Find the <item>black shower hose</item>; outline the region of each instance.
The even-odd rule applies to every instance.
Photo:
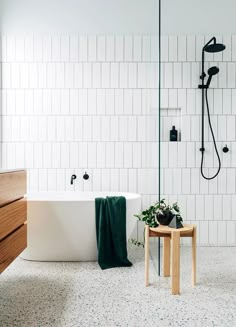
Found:
[[[205,95],[206,101],[207,113],[209,125],[213,141],[215,150],[218,160],[219,165],[218,168],[217,172],[212,177],[208,177],[204,175],[203,169],[204,153],[205,152],[204,150],[202,151],[201,166],[201,173],[202,177],[206,179],[207,180],[211,180],[215,178],[219,173],[221,169],[221,162],[219,154],[217,147],[213,130],[211,122],[210,114],[209,109],[208,96],[208,92],[207,94],[208,89],[206,89]]]

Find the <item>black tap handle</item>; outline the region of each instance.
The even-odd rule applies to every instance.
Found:
[[[84,181],[85,180],[88,180],[89,178],[89,176],[86,171],[83,176]]]

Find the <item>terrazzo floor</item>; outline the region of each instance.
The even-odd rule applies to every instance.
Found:
[[[191,288],[191,255],[190,248],[185,247],[181,248],[181,296],[174,296],[170,294],[170,278],[158,277],[156,273],[156,261],[155,250],[151,250],[152,260],[150,271],[150,287],[144,287],[144,249],[132,246],[129,250],[129,257],[134,265],[130,268],[120,268],[101,271],[96,261],[91,263],[29,262],[18,258],[0,277],[0,327],[7,327],[21,326],[34,327],[52,326],[56,327],[125,326],[134,327],[153,326],[157,327],[173,326],[206,327],[210,326],[231,327],[236,326],[236,248],[210,248],[198,247],[198,283],[195,289]]]

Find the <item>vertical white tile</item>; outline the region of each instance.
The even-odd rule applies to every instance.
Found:
[[[107,89],[105,95],[106,93],[105,97],[106,105],[105,103],[106,111],[106,115],[114,115],[115,108],[114,95],[114,90],[112,89]]]
[[[102,143],[97,143],[97,168],[104,168],[105,166],[106,151],[105,147],[105,143],[104,142]]]
[[[43,46],[42,37],[40,36],[34,36],[34,41],[33,39],[34,45],[34,61],[39,62],[41,62],[43,58]]]
[[[77,35],[71,35],[70,38],[69,46],[70,60],[72,62],[77,62],[79,59],[79,39]]]
[[[42,58],[44,62],[47,62],[51,61],[52,57],[52,41],[51,36],[44,36],[42,42]]]
[[[132,61],[133,57],[133,40],[132,36],[125,36],[124,39],[124,61]]]
[[[196,45],[196,41],[195,36],[191,35],[188,35],[187,38],[187,61],[195,62],[194,61],[199,59],[195,57],[196,53],[195,47]]]
[[[88,162],[88,146],[87,142],[80,142],[79,145],[79,167],[85,169],[86,169]]]
[[[191,172],[191,194],[199,194],[200,192],[200,176],[199,169],[195,168],[193,169],[192,167]]]
[[[82,88],[83,84],[83,67],[81,63],[74,63],[74,87],[77,88]]]
[[[124,143],[122,142],[115,142],[115,161],[114,166],[117,168],[123,168],[124,166]]]
[[[161,47],[162,51],[161,52],[161,56],[162,62],[168,62],[169,60],[169,43],[168,36],[162,36],[161,39]],[[170,61],[172,61],[171,59]]]
[[[151,36],[151,61],[154,62],[158,62],[158,58],[159,54],[158,52],[159,38],[156,36]]]
[[[107,36],[106,39],[106,60],[111,62],[115,60],[115,40],[114,36]]]
[[[124,43],[123,36],[116,36],[115,39],[115,61],[119,61],[117,62],[123,61],[124,57]]]
[[[236,71],[235,67],[235,63],[231,62],[227,63],[227,84],[228,88],[235,88],[236,83],[235,78],[235,71]]]
[[[102,79],[101,80],[101,84],[102,88],[109,88],[110,86],[110,64],[108,63],[102,63],[101,72]]]
[[[128,66],[128,87],[131,88],[136,88],[137,86],[137,64],[135,63],[130,63]]]
[[[47,75],[45,76],[47,80],[47,87],[50,88],[55,88],[56,78],[56,70],[55,63],[48,63],[47,66]],[[41,88],[45,82],[41,80]],[[38,64],[38,69],[39,71],[40,67]]]
[[[69,114],[70,106],[69,108],[70,104],[69,103],[70,99],[70,95],[69,90],[65,89],[63,90],[61,90],[60,104],[61,110],[60,112],[62,116],[67,115]]]
[[[61,58],[61,48],[60,44],[61,40],[60,41],[60,36],[52,36],[52,53],[51,57],[53,62],[59,62]]]
[[[169,36],[169,61],[174,62],[176,62],[178,58],[177,59],[178,51],[178,47],[177,36]]]
[[[218,221],[218,242],[219,246],[221,243],[222,245],[227,243],[226,236],[227,232],[226,227],[226,222],[224,221]]]
[[[119,64],[117,63],[111,63],[110,66],[110,87],[113,88],[118,88],[119,86]]]
[[[142,39],[142,61],[147,62],[149,62],[151,59],[151,40],[150,36],[143,36]]]
[[[106,59],[106,40],[105,36],[98,36],[97,39],[97,60],[100,61],[104,62]]]
[[[226,135],[227,137],[227,141],[235,141],[235,116],[227,116],[227,131]]]
[[[105,90],[97,90],[97,114],[99,115],[103,115],[105,114],[106,102],[106,95]]]
[[[97,93],[96,89],[92,89],[88,90],[88,114],[91,115],[96,115],[97,97]]]
[[[137,87],[140,88],[145,88],[146,86],[147,80],[146,82],[147,76],[147,67],[145,63],[138,63],[138,83]]]
[[[66,63],[65,66],[65,88],[73,88],[74,86],[74,65],[71,63]],[[91,85],[90,83],[89,85]],[[91,81],[90,82],[91,84]]]
[[[33,47],[33,37],[31,36],[26,36],[24,39],[24,48],[25,46],[24,53],[24,59],[26,62],[30,62],[33,61],[34,50]]]
[[[83,62],[88,60],[88,41],[87,36],[80,36],[79,39],[79,61],[82,61]]]
[[[105,116],[106,117],[101,117],[101,140],[104,141],[110,141],[110,118]]]
[[[81,115],[85,115],[87,114],[88,104],[88,93],[86,89],[82,90],[79,90],[79,114]]]
[[[92,66],[92,82],[93,88],[100,88],[101,86],[101,64],[99,63],[93,63]]]
[[[126,63],[120,63],[119,80],[120,84],[119,85],[120,88],[127,88],[128,86],[128,64]]]
[[[236,239],[235,234],[235,222],[233,221],[227,221],[226,230],[226,236],[227,244],[235,244]]]
[[[96,143],[92,142],[89,142],[88,145],[88,165],[87,163],[88,168],[95,168],[96,166],[97,159],[96,155],[97,149]]]
[[[182,64],[183,74],[183,88],[191,88],[191,64],[189,63],[184,63]]]
[[[119,117],[115,116],[111,116],[110,119],[110,127],[111,125],[110,134],[110,140],[113,141],[117,141],[119,138]]]
[[[133,100],[132,94],[132,90],[127,89],[125,90],[124,91],[124,115],[130,115],[132,114]]]
[[[38,87],[41,88],[46,88],[47,86],[47,65],[49,64],[43,63],[38,63]]]
[[[173,88],[173,67],[172,63],[165,63],[165,88]]]
[[[65,64],[63,63],[56,63],[55,67],[56,71],[56,88],[64,88],[65,84]]]
[[[107,142],[106,145],[106,163],[105,167],[108,168],[113,168],[114,166],[115,153],[114,152],[114,142]]]
[[[185,35],[178,36],[178,48],[177,46],[178,52],[178,62],[186,62],[187,58],[187,42],[186,44],[187,40],[185,39],[187,39]]]
[[[173,66],[173,87],[176,88],[182,88],[182,68],[181,63],[174,63]]]
[[[93,62],[97,60],[97,37],[95,36],[88,36],[88,61]]]
[[[204,206],[205,197],[202,195],[196,195],[196,220],[201,220],[199,221],[205,220],[205,213],[204,208],[205,204]]]
[[[135,61],[140,62],[142,58],[142,40],[141,36],[134,36],[133,39],[133,61]]]
[[[83,66],[83,87],[86,88],[91,88],[92,84],[92,67],[91,63],[84,63]]]
[[[209,235],[209,230],[208,221],[200,221],[200,228],[199,232],[200,244],[204,245],[208,244],[209,238],[208,233]]]

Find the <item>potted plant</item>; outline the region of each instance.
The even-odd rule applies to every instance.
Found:
[[[174,218],[176,221],[176,225],[178,226],[177,228],[183,227],[182,222],[184,221],[183,220],[180,213],[180,209],[177,203],[171,204],[173,205],[166,204],[165,199],[163,199],[151,206],[140,214],[135,214],[134,216],[140,221],[142,221],[147,225],[154,228],[159,226],[160,225],[169,225],[172,221]],[[130,239],[131,243],[136,245],[139,246],[144,246],[144,244],[134,239]]]

